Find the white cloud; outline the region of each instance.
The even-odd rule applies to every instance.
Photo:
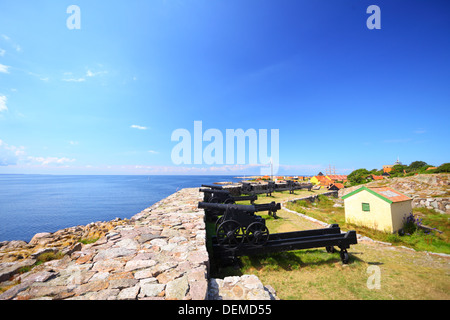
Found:
[[[29,160],[33,162],[37,162],[41,164],[42,165],[47,165],[52,164],[61,165],[66,163],[70,163],[76,161],[75,159],[71,159],[64,157],[60,158],[56,157],[37,157],[29,156],[28,159]]]
[[[42,74],[37,74],[33,72],[28,72],[28,74],[34,77],[38,78],[42,81],[48,82],[51,79],[47,76],[41,75]]]
[[[22,52],[22,50],[21,46],[14,42],[13,42],[9,36],[2,34],[1,36],[5,41],[9,42],[14,49],[18,52]]]
[[[62,79],[63,81],[70,82],[84,82],[85,80],[85,78],[70,78],[68,79]]]
[[[3,166],[16,165],[21,158],[21,157],[25,155],[25,151],[23,146],[18,147],[10,145],[1,140],[0,141],[0,166]]]
[[[144,126],[134,125],[132,125],[129,127],[141,130],[147,130],[148,128]]]
[[[7,108],[6,103],[7,99],[6,96],[1,95],[0,98],[0,112],[8,111],[8,106]]]
[[[422,134],[426,133],[426,130],[421,128],[416,130],[413,132],[417,134]]]
[[[160,153],[154,150],[148,150],[149,153],[154,154],[158,154]]]
[[[80,143],[77,141],[69,141],[69,144],[72,145],[77,145]]]
[[[63,74],[62,81],[69,82],[82,82],[89,81],[90,78],[92,78],[107,74],[109,72],[107,71],[92,71],[91,69],[87,69],[87,71],[83,74],[79,72],[67,72],[69,71],[63,72]],[[45,77],[44,79],[40,80],[46,81]]]
[[[86,76],[89,77],[93,77],[106,74],[109,72],[105,71],[102,71],[94,72],[88,69],[86,73]]]
[[[5,141],[0,140],[0,166],[22,165],[31,166],[29,165],[40,166],[49,166],[47,165],[60,166],[65,165],[76,161],[76,159],[72,159],[65,157],[43,157],[27,156],[24,146],[18,146],[8,145]]]
[[[0,56],[4,56],[6,52],[6,50],[0,48]]]
[[[0,73],[9,73],[8,68],[9,68],[11,67],[1,64],[0,65]]]

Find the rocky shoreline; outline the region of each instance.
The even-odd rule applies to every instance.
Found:
[[[234,299],[276,299],[276,294],[270,287],[266,287],[254,276],[231,277],[223,279],[209,279],[209,258],[206,246],[206,234],[203,210],[197,208],[198,201],[203,198],[197,187],[179,191],[137,214],[130,219],[91,223],[86,226],[79,226],[65,229],[52,233],[37,233],[29,243],[22,241],[9,241],[0,242],[0,300],[58,299],[87,300],[133,300],[140,299],[151,300],[176,299],[181,300]]]

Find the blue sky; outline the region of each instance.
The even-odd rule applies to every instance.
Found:
[[[449,161],[450,75],[450,3],[446,1],[325,1],[275,0],[105,1],[45,1],[5,0],[0,3],[0,173],[109,174],[259,174],[259,167],[249,164],[174,164],[170,155],[177,142],[171,141],[173,130],[184,128],[193,134],[194,121],[202,121],[203,130],[217,129],[225,135],[226,129],[279,129],[279,174],[315,174],[331,165],[342,175],[359,168],[371,169],[394,163],[398,156],[405,165],[419,159],[436,166]],[[366,25],[368,5],[377,4],[381,10],[381,29],[369,30]],[[80,7],[81,29],[68,29],[66,22],[71,15],[65,11],[72,3]]]

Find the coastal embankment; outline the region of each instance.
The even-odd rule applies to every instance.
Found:
[[[209,279],[209,258],[206,246],[206,234],[203,210],[196,207],[203,196],[196,188],[186,188],[175,193],[128,219],[92,223],[88,225],[64,229],[53,233],[37,233],[29,243],[22,241],[8,241],[0,242],[0,300],[58,299],[101,300],[171,299],[186,300],[231,299],[275,299],[275,292],[269,286],[265,287],[257,277],[253,275],[215,279]]]

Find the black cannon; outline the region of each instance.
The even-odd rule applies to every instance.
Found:
[[[256,195],[242,196],[232,196],[229,191],[225,190],[215,189],[199,189],[199,191],[204,193],[204,202],[214,203],[218,203],[233,204],[238,201],[241,201],[250,200],[253,205],[254,200],[258,200]]]
[[[240,193],[242,194],[246,194],[253,195],[266,193],[267,196],[271,195],[271,193],[276,190],[274,190],[275,185],[274,182],[269,182],[268,184],[254,185],[248,182],[242,182],[241,190]]]
[[[269,215],[271,215],[275,218],[277,218],[276,212],[281,209],[280,203],[275,203],[274,201],[270,203],[261,204],[245,205],[229,204],[211,203],[203,202],[199,202],[198,207],[204,209],[207,216],[209,212],[214,214],[216,216],[224,215],[227,210],[232,209],[239,212],[260,212],[267,211]]]
[[[293,194],[295,190],[304,189],[308,189],[308,191],[311,191],[313,185],[311,183],[305,184],[301,184],[297,182],[290,180],[288,180],[285,185],[283,185],[275,187],[275,191],[289,191],[290,194]]]
[[[202,184],[201,187],[204,187],[217,190],[223,190],[223,186],[218,185],[214,185]]]
[[[259,247],[264,245],[267,241],[269,237],[269,231],[266,226],[265,221],[262,217],[254,214],[259,211],[276,210],[280,209],[280,204],[271,203],[266,205],[246,205],[224,204],[215,204],[199,202],[198,208],[221,210],[224,214],[216,221],[216,243],[226,250],[234,250],[245,244],[252,247]]]

